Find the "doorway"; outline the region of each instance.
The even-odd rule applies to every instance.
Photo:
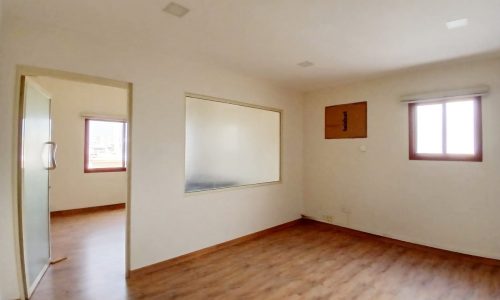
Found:
[[[58,217],[104,210],[109,211],[122,208],[121,217],[125,218],[123,228],[124,236],[119,241],[125,253],[122,264],[123,277],[128,276],[129,264],[130,188],[131,170],[130,166],[131,130],[132,84],[123,82],[72,73],[31,67],[18,67],[18,89],[17,156],[17,199],[16,203],[19,239],[19,269],[23,283],[23,293],[25,298],[31,298],[47,270],[52,270],[50,265],[65,258],[60,251],[52,251],[51,238],[51,213],[58,225],[62,223]],[[55,104],[68,96],[60,96],[59,89],[54,99],[54,87],[46,82],[66,83],[81,87],[89,85],[90,89],[119,90],[123,96],[124,110],[116,114],[100,110],[102,103],[93,106],[98,109],[80,109],[77,117],[75,111],[59,112],[59,116],[70,115],[77,118],[83,129],[75,133],[70,131],[71,125],[59,117],[54,123],[54,113],[61,109]],[[73,135],[80,141],[79,133],[83,135],[81,151],[83,155],[57,162],[57,152],[68,153],[67,148],[76,142],[68,141],[58,147],[53,134],[55,125],[61,141]],[[85,181],[96,181],[99,175],[102,182],[97,187],[108,187],[113,186],[109,178],[120,176],[123,186],[116,188],[111,200],[92,196],[93,187],[85,186]],[[82,160],[80,177],[70,177],[66,172],[71,162]],[[61,235],[61,225],[54,227]],[[106,193],[97,191],[98,196]],[[95,96],[85,96],[90,100]],[[111,95],[104,95],[107,100]],[[61,193],[66,196],[61,200]],[[56,287],[59,282],[52,282]]]

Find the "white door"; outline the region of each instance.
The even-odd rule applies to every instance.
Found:
[[[20,205],[22,258],[24,270],[26,296],[31,297],[34,290],[50,263],[50,239],[49,232],[50,228],[49,201],[49,170],[55,168],[55,144],[51,142],[51,126],[50,111],[51,99],[37,84],[28,77],[22,77],[22,93],[21,106],[22,112],[20,162],[21,179],[20,183],[21,199]]]

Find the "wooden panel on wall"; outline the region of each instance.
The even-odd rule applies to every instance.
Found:
[[[357,102],[359,103],[354,103],[330,106],[325,108],[325,139],[361,138],[367,138],[367,102]]]

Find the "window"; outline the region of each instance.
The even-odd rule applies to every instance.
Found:
[[[415,160],[443,160],[466,161],[482,161],[481,97],[467,98],[416,103],[409,103],[410,155],[410,159]]]
[[[186,149],[185,166],[186,170],[185,187],[185,192],[192,192],[263,183],[280,181],[280,147],[281,113],[272,109],[260,108],[238,103],[227,103],[220,100],[199,96],[186,97]]]
[[[127,123],[124,121],[116,121],[92,119],[85,119],[84,173],[101,172],[115,172],[126,171],[126,167],[127,155],[126,151],[127,135]]]

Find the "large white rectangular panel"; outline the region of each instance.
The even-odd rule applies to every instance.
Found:
[[[186,174],[185,191],[190,192],[278,181],[280,180],[280,112],[234,104],[195,98],[186,97],[186,156],[185,160]]]

